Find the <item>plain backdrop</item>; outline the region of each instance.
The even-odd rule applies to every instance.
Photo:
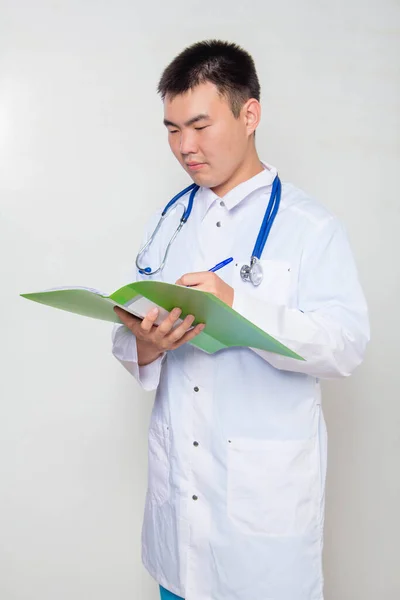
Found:
[[[277,166],[282,178],[303,188],[341,218],[349,234],[370,309],[372,336],[365,362],[350,379],[325,383],[323,404],[329,432],[329,462],[325,548],[326,600],[398,600],[400,596],[399,537],[400,368],[398,364],[400,219],[399,196],[400,5],[394,0],[294,0],[241,2],[174,0],[159,4],[120,0],[0,0],[0,250],[1,272],[0,317],[1,351],[0,486],[0,600],[100,600],[157,599],[157,588],[140,563],[140,536],[146,481],[147,425],[154,395],[144,393],[111,355],[111,325],[28,302],[18,294],[63,285],[84,285],[111,292],[128,281],[144,225],[153,210],[190,182],[170,152],[162,120],[162,103],[155,91],[162,70],[186,45],[213,37],[241,43],[255,58],[262,87],[263,120],[257,136],[260,158]]]

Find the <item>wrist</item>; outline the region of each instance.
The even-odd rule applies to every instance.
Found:
[[[137,345],[138,363],[139,367],[145,366],[152,363],[164,354],[164,352],[160,350],[155,346],[151,344],[138,340],[137,341]]]
[[[138,363],[139,367],[143,367],[148,365],[154,362],[163,355],[163,352],[160,352],[155,355],[152,355],[138,360]]]

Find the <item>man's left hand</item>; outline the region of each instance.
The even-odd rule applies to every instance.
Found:
[[[208,292],[214,295],[231,307],[233,306],[234,293],[234,289],[223,281],[220,277],[213,272],[206,271],[204,272],[198,272],[186,274],[176,281],[176,284],[184,286],[193,287],[199,290]]]

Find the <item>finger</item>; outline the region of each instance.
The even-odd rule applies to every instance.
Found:
[[[193,339],[203,331],[205,327],[205,324],[198,324],[198,325],[189,331],[178,340],[172,347],[172,349],[176,349],[184,344],[189,342]]]
[[[195,319],[194,315],[188,315],[183,321],[182,323],[175,328],[166,336],[165,340],[167,344],[174,344],[185,335],[192,326]]]
[[[155,332],[154,341],[159,341],[167,335],[173,328],[176,322],[180,316],[182,311],[179,307],[175,307],[169,314],[160,324]]]
[[[181,278],[176,281],[176,285],[191,286],[189,287],[195,286],[199,286],[197,285],[203,284],[210,274],[210,273],[206,271],[204,272],[197,272],[184,274]]]
[[[159,314],[159,310],[155,307],[148,312],[142,321],[140,325],[140,327],[141,331],[147,334],[148,333],[152,330],[153,326],[154,326]]]

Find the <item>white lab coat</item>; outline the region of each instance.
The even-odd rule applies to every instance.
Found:
[[[199,188],[192,214],[173,244],[167,264],[160,279],[173,283],[184,273],[208,269],[231,255],[236,259],[217,274],[235,288],[234,309],[304,357],[304,362],[249,348],[231,348],[210,356],[187,344],[144,367],[138,367],[135,337],[123,326],[116,326],[113,335],[113,353],[146,390],[157,390],[149,431],[149,462],[148,485],[142,540],[143,564],[159,584],[187,600],[323,600],[323,578],[321,565],[326,461],[326,431],[321,409],[319,379],[347,376],[361,363],[369,334],[367,309],[345,232],[336,217],[291,184],[283,184],[281,205],[262,256],[264,279],[259,288],[240,280],[240,267],[249,260],[264,215],[276,169],[267,165],[265,170],[228,193],[222,201],[208,188]],[[144,261],[153,268],[159,265],[182,210],[177,209],[160,232]],[[159,212],[149,224],[149,231],[153,231]]]

